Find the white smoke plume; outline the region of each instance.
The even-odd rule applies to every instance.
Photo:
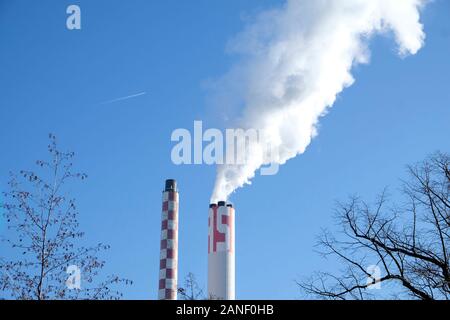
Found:
[[[276,147],[278,154],[274,161],[279,164],[283,164],[288,160],[304,152],[316,134],[318,121],[334,103],[339,93],[353,84],[352,67],[369,61],[369,52],[368,45],[371,37],[377,34],[390,34],[394,36],[400,56],[415,55],[423,45],[425,37],[419,14],[427,2],[423,0],[288,0],[281,8],[261,13],[230,43],[231,52],[241,54],[241,59],[222,80],[224,86],[239,88],[233,92],[244,106],[240,118],[233,123],[242,128],[255,128],[265,131],[264,142]],[[252,146],[249,156],[249,162],[244,165],[219,165],[211,202],[227,199],[231,193],[245,184],[249,184],[257,169],[267,164],[259,146]]]

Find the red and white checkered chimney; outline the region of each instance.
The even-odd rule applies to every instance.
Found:
[[[208,240],[208,298],[220,300],[235,300],[235,240],[234,221],[235,211],[232,205],[221,200],[218,204],[210,204],[208,224],[209,225]]]
[[[175,180],[169,179],[171,180],[166,180],[165,189],[163,192],[162,216],[161,239],[160,264],[158,300],[177,300],[178,261],[178,219],[179,197]]]

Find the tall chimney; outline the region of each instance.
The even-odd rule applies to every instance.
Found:
[[[177,300],[178,262],[178,220],[179,196],[177,188],[177,184],[175,180],[170,179],[165,181],[165,188],[163,192],[162,215],[161,238],[160,265],[158,300]]]
[[[234,230],[235,224],[235,211],[232,205],[228,204],[224,201],[220,201],[219,204],[210,204],[208,224],[209,228],[208,237],[208,298],[220,300],[235,300],[235,234]]]

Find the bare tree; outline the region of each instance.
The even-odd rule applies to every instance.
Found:
[[[188,273],[184,281],[184,287],[179,288],[178,291],[179,295],[182,300],[203,300],[205,299],[203,291],[200,287],[198,283],[194,274],[192,273]]]
[[[408,168],[409,179],[403,182],[401,202],[396,204],[391,202],[386,192],[382,193],[372,206],[356,197],[351,198],[349,202],[338,205],[336,213],[341,232],[339,238],[324,230],[318,244],[324,257],[334,255],[344,262],[345,267],[339,275],[326,272],[318,272],[311,279],[297,284],[308,294],[317,297],[331,299],[358,299],[379,298],[386,291],[388,296],[428,300],[439,299],[450,300],[450,271],[449,267],[450,249],[450,173],[449,169],[450,159],[448,154],[436,153],[421,163]],[[382,285],[383,290],[369,290]]]
[[[77,244],[85,234],[79,231],[78,215],[75,200],[68,196],[66,188],[68,183],[75,179],[83,180],[87,178],[86,174],[72,172],[73,152],[62,152],[58,150],[55,136],[51,135],[48,150],[50,154],[50,161],[36,161],[39,172],[21,171],[19,176],[12,173],[8,191],[3,193],[5,201],[1,206],[8,226],[8,237],[1,237],[2,243],[6,248],[1,251],[2,255],[9,253],[10,259],[4,256],[0,258],[0,291],[8,297],[18,299],[118,299],[123,295],[113,287],[118,284],[131,284],[131,282],[114,275],[95,285],[105,262],[98,258],[99,252],[110,247],[101,243],[92,247],[84,247]],[[81,284],[77,282],[79,274],[81,278]],[[73,272],[72,276],[66,272]]]

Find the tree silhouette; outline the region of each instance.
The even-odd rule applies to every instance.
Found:
[[[409,179],[403,182],[401,202],[395,204],[390,202],[386,192],[383,192],[372,206],[356,197],[351,198],[349,202],[338,205],[336,212],[338,221],[342,232],[339,238],[326,231],[322,235],[318,244],[324,256],[334,255],[344,262],[345,268],[342,274],[338,275],[325,272],[318,272],[311,279],[297,284],[309,295],[330,299],[364,299],[378,297],[374,292],[384,293],[371,288],[389,285],[388,293],[398,298],[406,297],[425,300],[442,299],[450,300],[450,271],[449,267],[450,251],[450,159],[448,154],[436,153],[417,165],[408,167]],[[380,274],[374,275],[371,265],[376,266]]]
[[[198,283],[194,274],[192,273],[188,273],[184,280],[184,287],[178,288],[178,292],[181,300],[203,300],[205,299],[203,291],[200,287]]]
[[[69,197],[66,186],[74,180],[83,180],[87,178],[86,174],[73,172],[74,152],[62,152],[58,149],[55,136],[50,134],[50,142],[48,149],[50,156],[49,161],[37,161],[38,171],[21,171],[19,175],[11,173],[9,184],[9,191],[3,193],[5,202],[1,205],[10,236],[1,238],[2,244],[8,247],[11,259],[0,257],[0,292],[14,299],[119,299],[122,295],[115,287],[119,284],[131,284],[131,281],[112,275],[96,284],[105,263],[98,256],[100,251],[108,249],[108,245],[101,243],[91,247],[77,245],[85,234],[79,230],[78,215],[75,199]]]

